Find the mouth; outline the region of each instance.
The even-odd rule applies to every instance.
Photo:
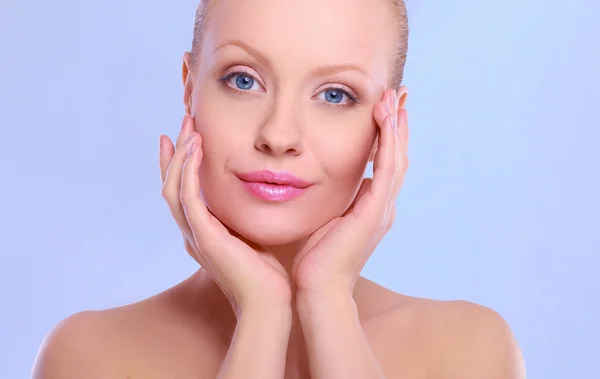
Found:
[[[248,192],[255,197],[261,200],[269,202],[283,202],[291,200],[300,196],[307,191],[312,184],[293,175],[288,173],[264,170],[260,171],[251,172],[236,174]]]

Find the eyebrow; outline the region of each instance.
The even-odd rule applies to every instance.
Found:
[[[227,46],[236,46],[246,51],[250,55],[254,57],[260,64],[268,68],[272,67],[268,59],[262,54],[247,44],[239,40],[229,40],[215,48],[214,53]]]
[[[370,79],[370,77],[364,69],[355,64],[338,64],[334,65],[330,65],[318,67],[310,71],[313,76],[328,76],[347,71],[354,71],[359,73]],[[244,50],[258,61],[262,65],[270,69],[272,66],[269,60],[261,53],[244,42],[236,39],[230,40],[218,46],[214,51],[214,53],[227,46],[236,46]]]
[[[312,74],[316,76],[327,76],[335,74],[346,71],[355,71],[360,73],[369,78],[369,76],[364,69],[357,65],[353,64],[336,64],[338,65],[333,65],[318,67],[312,70]]]

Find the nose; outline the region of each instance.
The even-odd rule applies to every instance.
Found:
[[[255,148],[264,153],[274,156],[280,156],[289,155],[294,156],[302,154],[302,143],[301,132],[291,112],[284,112],[280,109],[279,111],[274,111],[261,127],[257,134],[255,141]]]

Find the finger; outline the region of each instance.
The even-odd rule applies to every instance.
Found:
[[[404,179],[408,166],[408,162],[409,162],[406,149],[406,143],[402,142],[403,138],[407,133],[408,128],[407,123],[407,111],[404,109],[400,109],[398,113],[399,121],[398,120],[397,138],[398,142],[396,147],[397,151],[396,158],[395,176],[388,208],[390,208],[394,205],[399,192],[403,184]]]
[[[382,123],[387,115],[394,114],[397,109],[398,100],[396,91],[393,89],[388,89],[383,93],[381,101],[377,103],[374,109],[374,117],[378,124]]]
[[[356,206],[361,200],[364,196],[365,194],[369,192],[371,188],[372,180],[371,178],[364,178],[358,191],[352,203],[348,209],[344,214],[343,216],[345,216],[352,212]]]
[[[388,89],[390,90],[386,90],[382,96],[382,100],[375,105],[373,113],[374,120],[375,120],[377,125],[380,126],[384,123],[387,116],[391,114],[395,114],[396,104],[397,100],[395,91],[392,89]],[[374,161],[373,169],[376,170],[377,168],[377,161]],[[376,143],[379,144],[380,135],[379,134]],[[377,154],[377,148],[374,153]]]
[[[159,162],[160,160],[161,178],[163,184],[166,177],[168,167],[175,151],[175,148],[171,140],[166,136],[161,135],[159,145],[160,157]],[[179,149],[185,142],[190,136],[193,129],[193,121],[190,116],[185,115],[182,122],[181,130],[176,142],[176,148]]]
[[[407,111],[404,109],[400,109],[398,113],[398,127],[396,132],[398,141],[397,145],[396,170],[396,181],[393,188],[392,195],[395,198],[400,189],[404,175],[408,167],[407,143],[406,141],[408,133],[408,128]]]
[[[159,163],[161,175],[161,185],[165,182],[166,177],[168,168],[174,153],[174,147],[171,141],[168,136],[161,135],[159,141]]]
[[[397,117],[394,115],[388,115],[380,125],[380,134],[379,143],[375,159],[373,177],[371,187],[371,193],[379,204],[383,209],[387,205],[391,192],[396,170],[397,144],[397,134],[395,131],[395,126]]]
[[[407,110],[405,109],[401,109],[399,113],[399,126],[400,138],[402,142],[405,154],[408,154],[409,130],[408,123],[408,117]]]
[[[383,101],[381,101],[376,104],[374,108],[373,117],[375,120],[377,124],[381,124],[387,116],[389,114],[383,103]]]
[[[180,199],[184,212],[186,218],[192,229],[193,234],[203,233],[208,226],[210,214],[200,195],[200,188],[198,172],[203,156],[202,150],[200,146],[201,137],[196,134],[191,137],[189,144],[186,144],[187,152],[182,169],[180,188]]]
[[[194,134],[187,148],[188,152],[183,168],[180,195],[180,201],[185,217],[190,228],[191,235],[201,254],[210,254],[211,251],[219,251],[219,254],[211,254],[209,258],[204,258],[210,265],[214,271],[215,266],[222,268],[228,267],[227,256],[227,249],[217,245],[224,236],[231,237],[224,226],[211,215],[200,195],[200,183],[198,174],[203,155],[201,147],[201,138],[198,134]]]
[[[185,147],[191,145],[191,138],[187,143],[183,145],[173,154],[167,169],[166,177],[163,183],[162,195],[168,205],[172,215],[185,237],[192,238],[191,231],[186,218],[184,212],[180,199],[181,178],[182,176],[183,165],[186,159],[187,151]]]
[[[396,207],[397,206],[393,205],[390,210],[387,220],[387,226],[385,229],[386,234],[391,228],[393,225],[395,221],[396,215]]]
[[[404,173],[408,167],[408,135],[409,131],[408,122],[407,109],[400,109],[398,113],[398,124],[397,137],[399,142],[398,145],[398,156],[397,173]]]
[[[161,175],[161,185],[164,185],[167,175],[167,171],[170,164],[172,160],[175,150],[172,142],[167,136],[161,135],[160,138],[159,156]],[[185,248],[190,256],[194,257],[193,251],[193,247],[190,243],[188,239],[190,237],[188,233],[187,237],[186,234],[183,230],[182,234],[184,241]],[[172,215],[176,212],[171,211]],[[184,212],[180,211],[181,215]],[[171,210],[171,206],[169,206],[170,210]],[[177,224],[179,225],[179,221]]]
[[[193,120],[189,115],[185,115],[182,122],[181,130],[178,137],[175,145],[176,149],[179,149],[189,138],[192,134],[194,130],[193,125]]]

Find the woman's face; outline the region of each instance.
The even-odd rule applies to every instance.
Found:
[[[387,0],[312,0],[292,1],[270,0],[216,0],[209,17],[197,66],[189,71],[195,75],[187,83],[191,96],[189,100],[196,131],[202,135],[203,162],[199,173],[203,196],[209,208],[222,222],[242,236],[259,244],[270,246],[287,244],[302,240],[333,218],[341,215],[353,201],[373,149],[377,130],[372,114],[374,106],[380,99],[390,79],[395,24]],[[285,185],[286,174],[292,175],[304,182]],[[260,175],[264,170],[275,174],[270,177]],[[279,181],[280,185],[265,184],[264,181]],[[189,64],[189,53],[184,57]]]

